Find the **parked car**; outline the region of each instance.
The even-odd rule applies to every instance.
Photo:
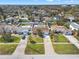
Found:
[[[22,37],[23,41],[26,37],[24,36]]]

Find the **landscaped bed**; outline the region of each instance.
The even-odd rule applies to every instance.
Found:
[[[62,35],[64,34],[55,34],[53,37],[52,41],[55,42],[69,42],[67,38]]]
[[[0,44],[0,55],[11,55],[15,50],[17,46],[17,44]]]
[[[20,37],[15,36],[11,36],[11,40],[13,41],[8,42],[8,37],[7,40],[4,40],[1,36],[0,39],[0,43],[19,43],[20,39]]]
[[[25,50],[25,54],[26,54],[30,55],[28,54],[32,55],[43,54],[45,53],[44,49],[44,45],[42,44],[31,44],[27,45],[27,46]]]
[[[57,54],[79,54],[79,49],[78,49],[72,44],[53,44],[54,49]]]

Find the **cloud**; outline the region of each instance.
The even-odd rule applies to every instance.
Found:
[[[70,0],[70,2],[75,2],[72,0]]]
[[[45,0],[51,2],[55,0]]]

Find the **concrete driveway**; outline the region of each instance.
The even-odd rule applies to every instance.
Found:
[[[79,42],[74,36],[70,35],[64,35],[67,39],[79,49]]]

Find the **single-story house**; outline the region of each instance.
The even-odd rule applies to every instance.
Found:
[[[39,25],[34,25],[34,27],[32,29],[33,33],[37,33],[38,28],[39,29],[44,33],[48,33],[49,31],[48,27],[45,25],[40,24],[42,25],[37,24]]]
[[[16,31],[17,31],[17,33],[27,34],[29,31],[30,29],[31,31],[31,26],[22,26],[18,27]]]
[[[72,35],[72,31],[71,30],[64,27],[65,26],[59,26],[55,25],[51,27],[51,30],[55,32],[56,33],[60,33],[68,35]]]
[[[61,16],[57,16],[59,15],[55,16],[52,18],[55,20],[60,20],[61,18]]]
[[[71,21],[69,22],[71,22],[76,19],[75,18],[74,16],[71,16],[67,18]]]
[[[51,27],[51,30],[58,33],[62,33],[66,30],[64,26],[60,26],[54,25]]]

